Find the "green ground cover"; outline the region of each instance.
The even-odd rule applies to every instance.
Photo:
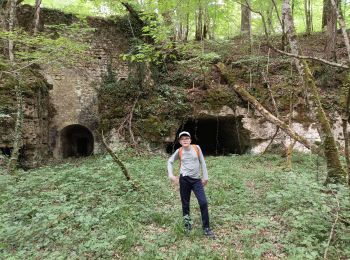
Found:
[[[17,176],[0,175],[0,259],[191,259],[315,259],[322,258],[327,247],[329,259],[350,259],[350,213],[349,192],[346,187],[339,186],[327,188],[322,185],[325,176],[325,166],[314,156],[296,154],[293,159],[293,170],[289,172],[284,170],[285,160],[278,155],[207,157],[207,162],[210,180],[206,190],[208,198],[212,227],[217,236],[216,240],[209,240],[202,235],[198,205],[193,197],[191,209],[194,220],[194,229],[190,235],[185,235],[182,230],[181,207],[177,188],[170,184],[166,176],[166,158],[159,156],[147,156],[137,157],[125,152],[120,155],[124,160],[132,175],[141,185],[140,191],[133,191],[109,156],[101,156],[78,160],[25,172],[19,172]],[[336,216],[338,201],[340,205],[339,215],[329,247],[327,246],[330,232]]]

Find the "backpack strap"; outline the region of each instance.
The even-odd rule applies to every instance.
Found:
[[[196,152],[198,158],[199,160],[200,155],[199,150],[197,146],[198,145],[191,145],[194,149]]]
[[[197,156],[199,160],[200,155],[199,150],[197,146],[198,145],[191,144],[191,146],[195,151],[197,155]],[[181,168],[182,158],[183,147],[181,147],[180,146],[179,151],[180,166]]]

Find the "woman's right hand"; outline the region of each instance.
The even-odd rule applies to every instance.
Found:
[[[170,179],[174,184],[178,184],[179,182],[179,178],[176,176],[171,176]]]

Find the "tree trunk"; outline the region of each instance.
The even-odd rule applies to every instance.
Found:
[[[349,144],[349,140],[348,125],[350,114],[349,108],[350,104],[350,87],[348,87],[347,95],[342,114],[342,119],[343,131],[345,147],[345,154],[347,165],[347,170],[348,184],[350,187],[350,173]],[[337,17],[337,21],[339,22],[341,29],[348,56],[348,62],[350,62],[350,46],[348,34],[347,34],[345,21],[341,14],[340,10],[338,9],[339,7],[336,0],[331,0],[332,9],[336,12]]]
[[[1,27],[3,31],[7,31],[8,29],[7,19],[8,13],[7,15],[8,9],[5,3],[1,3],[3,4],[0,4],[0,19]],[[8,41],[5,39],[2,40],[3,44],[3,50],[2,50],[5,57],[9,56],[8,55],[8,49],[7,51]]]
[[[291,16],[289,0],[283,0],[282,5],[282,19],[284,24],[285,30],[292,54],[298,55],[300,51],[299,52],[299,48],[295,31],[295,29],[292,14]],[[303,70],[300,63],[299,59],[295,58],[294,61],[298,71],[301,76],[303,74]]]
[[[187,40],[188,21],[189,19],[189,3],[188,0],[186,5],[183,3],[179,3],[175,10],[176,16],[176,35],[177,41],[182,42],[186,42]]]
[[[336,61],[336,53],[335,49],[336,45],[336,39],[337,31],[336,33],[337,27],[337,15],[335,10],[331,5],[329,9],[328,7],[328,12],[326,18],[326,34],[327,36],[325,49],[326,59]]]
[[[195,39],[196,41],[200,41],[203,40],[203,12],[200,0],[198,10],[196,13],[196,22]]]
[[[241,3],[241,34],[243,37],[250,38],[251,32],[251,12],[248,6],[247,6],[244,1],[242,5]]]
[[[34,19],[34,23],[33,34],[35,35],[37,34],[40,20],[40,18],[41,4],[42,0],[36,0],[35,7]]]
[[[214,40],[215,38],[216,23],[217,17],[217,11],[218,13],[217,6],[217,1],[215,1],[215,8],[214,15],[212,19],[212,23],[210,28],[209,39]],[[209,17],[209,13],[208,11],[208,15]]]
[[[328,19],[329,19],[328,17],[331,13],[332,12],[332,8],[331,5],[330,0],[323,0],[323,5],[322,22],[322,31],[324,30],[327,25]]]
[[[306,34],[309,35],[311,34],[312,30],[312,19],[311,4],[311,0],[304,0],[304,9],[305,13],[306,27]]]
[[[345,156],[347,167],[347,172],[348,184],[350,187],[350,161],[349,142],[348,124],[350,117],[350,88],[348,87],[347,97],[345,102],[342,114],[342,127],[344,139],[344,144]]]
[[[186,15],[186,22],[184,30],[185,30],[183,36],[183,41],[186,42],[188,41],[189,27],[189,12],[187,12]]]
[[[312,99],[316,109],[317,118],[320,126],[320,131],[321,137],[324,143],[324,152],[327,162],[327,167],[328,171],[327,178],[327,182],[339,182],[344,179],[345,173],[340,162],[338,150],[330,125],[329,120],[326,115],[323,109],[318,90],[316,86],[315,81],[305,60],[301,62],[295,58],[296,65],[299,73],[302,77],[306,89],[310,90],[312,95]],[[297,40],[292,16],[291,15],[291,10],[289,0],[283,0],[282,5],[282,12],[285,22],[286,30],[292,53],[299,55],[300,52]]]
[[[121,2],[121,3],[126,9],[129,13],[130,17],[132,17],[139,26],[143,28],[143,27],[147,25],[147,22],[144,22],[139,13],[139,12],[134,9],[132,5],[127,2]],[[154,39],[148,35],[144,36],[143,35],[143,40],[147,43],[153,44],[154,43]]]
[[[201,38],[206,39],[207,37],[210,33],[210,19],[208,9],[206,5],[204,9],[203,20],[203,37]]]
[[[282,32],[281,47],[281,49],[285,51],[286,49],[286,43],[287,39],[285,38],[287,38],[285,30],[284,20],[280,17],[276,2],[276,0],[271,0],[273,4],[276,14],[277,17],[280,23]]]
[[[7,15],[6,13],[7,9],[5,4],[3,3],[1,4],[0,2],[0,23],[1,27],[3,30],[7,30],[7,24],[6,19]]]
[[[275,31],[273,24],[273,18],[272,13],[273,15],[274,6],[271,2],[269,8],[268,12],[267,17],[268,28],[269,34],[276,32]]]
[[[174,27],[172,22],[172,18],[170,13],[168,10],[167,12],[163,12],[162,15],[164,22],[167,27],[171,28],[172,34],[171,32],[170,38],[173,42],[176,38],[176,32],[174,31]]]
[[[244,41],[248,43],[249,45],[249,51],[251,54],[252,50],[252,40],[251,21],[251,11],[249,8],[249,0],[245,0],[241,6],[241,35]]]
[[[12,0],[10,1],[9,2],[9,8],[8,27],[8,31],[11,32],[14,30],[16,15],[16,0]],[[15,59],[13,50],[14,46],[14,43],[12,39],[8,40],[8,53],[11,64],[11,67],[12,65],[14,70],[15,63]]]
[[[305,71],[304,75],[304,79],[307,84],[307,86],[311,91],[314,102],[316,106],[318,120],[321,127],[321,137],[324,143],[324,152],[327,162],[327,167],[328,171],[327,176],[327,182],[339,182],[343,181],[346,174],[340,162],[338,149],[333,135],[329,121],[326,114],[323,109],[319,94],[312,74],[305,60],[304,59],[303,63]]]
[[[346,48],[348,56],[348,60],[350,63],[350,44],[348,34],[347,34],[345,21],[342,16],[341,13],[338,8],[336,2],[336,0],[330,0],[333,8],[336,12],[337,17],[337,21],[339,22],[343,36],[344,41]]]
[[[179,4],[181,5],[176,9],[178,24],[177,37],[179,41],[186,42],[187,42],[188,35],[189,31],[189,11],[190,7],[189,2],[188,0],[186,5]]]

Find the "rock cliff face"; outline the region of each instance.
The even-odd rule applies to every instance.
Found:
[[[207,110],[200,110],[193,118],[188,120],[183,124],[179,123],[179,128],[174,130],[164,141],[167,142],[167,152],[172,152],[178,147],[176,135],[181,131],[185,130],[190,131],[193,135],[192,139],[203,148],[207,154],[213,155],[217,154],[222,155],[229,153],[242,154],[246,153],[255,154],[259,154],[266,151],[284,154],[287,148],[292,141],[289,136],[281,130],[276,133],[276,126],[268,121],[257,112],[251,109],[237,105],[234,110],[224,105],[220,110],[213,111]],[[303,136],[312,143],[321,144],[321,138],[318,131],[316,122],[312,122],[304,123],[292,121],[291,127],[294,131]],[[332,130],[340,149],[344,149],[344,142],[341,117],[338,113],[331,113],[332,123]],[[293,150],[305,153],[310,153],[309,149],[299,143],[296,143]],[[294,117],[299,116],[295,114]]]
[[[89,28],[90,27],[95,29],[89,33],[80,40],[86,43],[90,46],[80,61],[72,66],[68,65],[59,67],[55,66],[41,67],[40,72],[44,77],[52,86],[50,93],[50,99],[56,112],[50,120],[48,128],[50,142],[49,149],[55,158],[61,158],[69,156],[79,156],[82,154],[88,155],[99,151],[99,136],[98,129],[99,119],[97,101],[97,93],[101,82],[102,76],[107,72],[107,66],[111,66],[119,80],[127,77],[129,72],[127,64],[121,61],[120,54],[128,48],[128,28],[122,28],[126,25],[120,21],[118,22],[96,18],[87,20]],[[42,18],[40,27],[44,29],[44,25],[57,24],[63,23],[68,25],[74,22],[79,22],[76,17],[57,11],[43,9],[41,16]],[[26,28],[26,21],[30,21],[33,10],[31,6],[24,6],[21,10],[19,15],[22,22],[22,26]]]
[[[40,74],[31,70],[26,70],[22,72],[25,76],[21,84],[21,88],[23,96],[23,130],[21,147],[20,152],[20,162],[23,167],[28,168],[35,167],[41,163],[43,159],[49,155],[49,136],[48,131],[51,118],[54,112],[49,100],[49,91],[51,87]],[[13,137],[16,115],[16,96],[14,93],[14,86],[15,82],[9,78],[1,78],[0,85],[0,113],[3,115],[0,119],[0,148],[3,155],[10,155],[12,149]]]

